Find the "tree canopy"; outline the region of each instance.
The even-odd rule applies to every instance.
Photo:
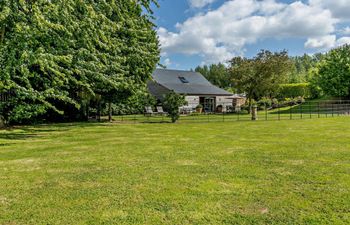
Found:
[[[6,120],[19,122],[43,116],[62,117],[84,117],[84,106],[93,100],[114,102],[123,99],[128,98],[146,82],[159,60],[159,46],[157,37],[151,18],[150,4],[155,0],[129,0],[119,1],[115,0],[95,1],[71,0],[32,0],[22,1],[2,0],[0,4],[0,87],[2,92],[10,91],[14,93],[10,101],[0,105],[0,110]]]
[[[205,76],[208,81],[217,86],[223,88],[229,88],[230,86],[230,81],[228,78],[229,75],[227,69],[225,65],[221,63],[217,63],[219,64],[214,64],[207,66],[207,65],[195,67],[195,71],[200,73],[204,76]]]
[[[315,76],[315,81],[321,88],[326,95],[336,97],[350,97],[350,45],[344,45],[344,46],[334,49],[327,53],[325,57],[317,66],[314,72],[316,77]]]
[[[232,85],[237,88],[240,93],[246,93],[248,99],[250,104],[252,99],[256,99],[257,100],[264,96],[272,96],[278,89],[280,84],[284,83],[286,81],[288,72],[291,70],[292,63],[291,62],[286,51],[279,52],[273,53],[267,50],[263,50],[257,54],[257,56],[251,59],[246,58],[238,57],[233,58],[230,62],[229,71],[231,79]]]

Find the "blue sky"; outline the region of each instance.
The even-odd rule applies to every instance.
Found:
[[[199,65],[224,62],[233,57],[238,55],[250,57],[255,55],[261,48],[275,51],[287,49],[290,55],[301,55],[305,53],[310,54],[317,52],[322,52],[346,43],[350,43],[350,0],[306,0],[302,1],[284,0],[159,0],[160,8],[154,8],[158,33],[162,48],[162,54],[161,63],[172,69],[191,69]]]

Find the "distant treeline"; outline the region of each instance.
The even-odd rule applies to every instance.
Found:
[[[350,98],[350,45],[346,45],[333,49],[326,53],[320,54],[297,56],[290,57],[286,51],[272,53],[272,52],[264,50],[260,51],[254,58],[235,57],[225,64],[221,63],[202,66],[198,66],[195,71],[200,72],[213,84],[237,93],[245,93],[249,100],[259,100],[263,98],[277,98],[281,99],[294,97],[317,98],[322,96]]]
[[[289,72],[287,74],[286,83],[307,83],[312,81],[312,74],[311,72],[316,66],[325,56],[325,55],[321,53],[316,53],[318,54],[310,55],[305,54],[302,56],[290,56],[289,59],[291,61],[292,65]],[[233,88],[230,75],[228,70],[226,66],[222,63],[217,63],[219,64],[214,64],[195,67],[195,71],[200,73],[206,77],[211,83],[222,88],[228,89],[229,88]]]

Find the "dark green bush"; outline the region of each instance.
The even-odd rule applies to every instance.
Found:
[[[293,98],[297,97],[310,98],[312,97],[311,89],[311,85],[308,83],[296,83],[294,84],[284,84],[280,85],[277,96],[281,99],[288,98]]]
[[[179,107],[180,107],[186,104],[185,97],[174,92],[171,92],[167,94],[166,93],[165,98],[163,104],[167,112],[173,123],[174,123],[178,120],[180,116]]]
[[[263,110],[267,108],[270,108],[272,105],[272,100],[270,98],[264,97],[262,99],[257,102],[258,108],[259,110]]]

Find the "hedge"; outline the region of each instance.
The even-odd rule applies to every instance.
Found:
[[[278,97],[281,98],[292,98],[299,97],[308,98],[312,97],[311,89],[311,85],[308,83],[295,83],[291,84],[284,84],[280,85],[280,87],[278,91]]]

